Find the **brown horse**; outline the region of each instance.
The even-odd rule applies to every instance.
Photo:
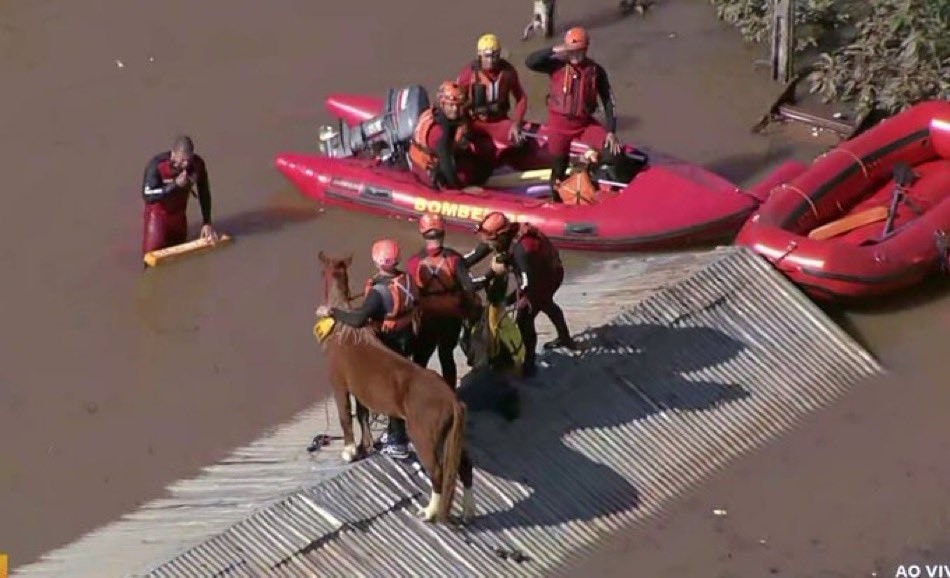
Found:
[[[326,333],[314,330],[329,358],[330,374],[344,439],[343,459],[351,462],[357,455],[352,426],[350,394],[356,399],[361,431],[361,448],[367,453],[372,447],[372,435],[369,428],[367,408],[376,413],[405,419],[409,438],[422,464],[429,476],[432,488],[431,500],[421,514],[426,521],[447,521],[454,497],[456,477],[460,477],[463,484],[463,521],[469,520],[474,512],[473,485],[473,468],[464,445],[466,407],[435,372],[419,366],[389,349],[377,338],[373,329],[368,327],[356,329],[336,321]],[[328,306],[348,309],[352,300],[349,289],[348,268],[353,258],[337,259],[328,257],[321,251],[319,255],[324,283],[324,300]]]

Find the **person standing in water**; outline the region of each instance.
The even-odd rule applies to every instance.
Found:
[[[211,217],[211,197],[208,174],[204,160],[196,154],[193,140],[189,136],[183,135],[176,138],[170,150],[155,155],[147,164],[143,180],[143,198],[144,202],[142,254],[183,243],[187,240],[187,207],[190,196],[198,196],[202,217],[201,238],[213,241],[217,240]]]

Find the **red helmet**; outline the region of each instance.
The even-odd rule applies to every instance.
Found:
[[[491,212],[485,217],[477,227],[476,232],[484,235],[489,239],[495,239],[510,229],[512,222],[501,212]]]
[[[451,103],[459,105],[464,105],[467,98],[465,91],[454,81],[444,81],[439,87],[437,95],[437,99],[440,105],[447,103]]]
[[[396,266],[399,261],[400,251],[398,244],[395,240],[389,239],[382,239],[373,243],[371,252],[373,261],[379,268],[390,269]]]
[[[578,50],[587,50],[589,46],[589,36],[586,30],[582,27],[573,27],[565,33],[563,46],[565,50],[571,51]]]
[[[437,213],[424,213],[419,220],[419,232],[424,236],[432,232],[445,233],[445,226],[444,221],[441,215]]]

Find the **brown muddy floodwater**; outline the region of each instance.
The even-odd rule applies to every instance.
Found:
[[[310,337],[318,249],[363,256],[374,236],[391,235],[412,246],[416,241],[413,226],[334,210],[321,213],[291,190],[271,165],[279,150],[313,150],[325,95],[337,90],[382,94],[388,87],[419,81],[429,87],[454,74],[470,57],[476,37],[490,30],[502,36],[519,66],[528,47],[516,42],[531,3],[487,0],[465,9],[456,3],[419,0],[388,2],[217,1],[144,3],[138,0],[10,0],[0,3],[1,151],[5,205],[1,218],[0,264],[3,268],[3,345],[0,356],[0,550],[11,554],[11,567],[24,564],[162,493],[167,484],[212,463],[324,396],[322,363]],[[611,70],[624,137],[658,147],[746,183],[786,156],[808,157],[815,151],[747,133],[776,91],[751,64],[760,52],[742,46],[733,30],[715,21],[708,2],[659,0],[649,18],[617,21],[612,0],[561,1],[562,21],[588,24],[593,36],[592,55]],[[142,171],[147,160],[183,131],[191,133],[209,165],[216,227],[237,237],[236,244],[205,256],[143,273],[139,258]],[[837,473],[845,459],[895,459],[918,446],[933,452],[934,436],[942,435],[945,467],[947,426],[932,423],[948,405],[944,390],[899,383],[864,408],[864,418],[847,426],[874,432],[876,441],[860,453],[837,441],[832,420],[822,452],[802,452],[811,470]],[[917,373],[917,382],[946,385],[941,357],[950,311],[944,292],[923,305],[841,317],[887,364]],[[884,494],[896,503],[930,504],[947,516],[947,487],[923,482],[909,487],[882,475],[874,492],[861,486],[825,485],[868,506]],[[853,521],[851,526],[870,544],[896,556],[905,543]],[[792,479],[769,479],[769,489],[803,493],[808,475],[785,465]],[[822,511],[800,518],[800,525],[835,528],[843,516]],[[729,489],[738,496],[754,495],[757,482],[741,470]],[[623,570],[625,546],[610,545],[598,559]],[[543,84],[527,76],[533,107],[528,116],[539,118]],[[691,534],[697,559],[712,546],[687,530],[674,535],[669,540]],[[686,556],[657,546],[649,550],[658,561]],[[574,253],[567,261],[576,268],[597,256]],[[768,519],[768,510],[758,505],[751,521]],[[888,407],[893,419],[876,420],[880,406]],[[464,248],[471,239],[455,235],[452,240]],[[750,459],[766,461],[771,448]],[[917,480],[936,475],[919,468]]]

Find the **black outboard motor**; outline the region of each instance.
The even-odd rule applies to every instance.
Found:
[[[383,113],[358,125],[338,131],[333,127],[323,126],[320,133],[320,150],[323,155],[334,157],[347,156],[365,151],[371,151],[383,161],[395,161],[402,158],[420,116],[430,105],[428,94],[423,86],[413,85],[404,88],[388,90]]]

